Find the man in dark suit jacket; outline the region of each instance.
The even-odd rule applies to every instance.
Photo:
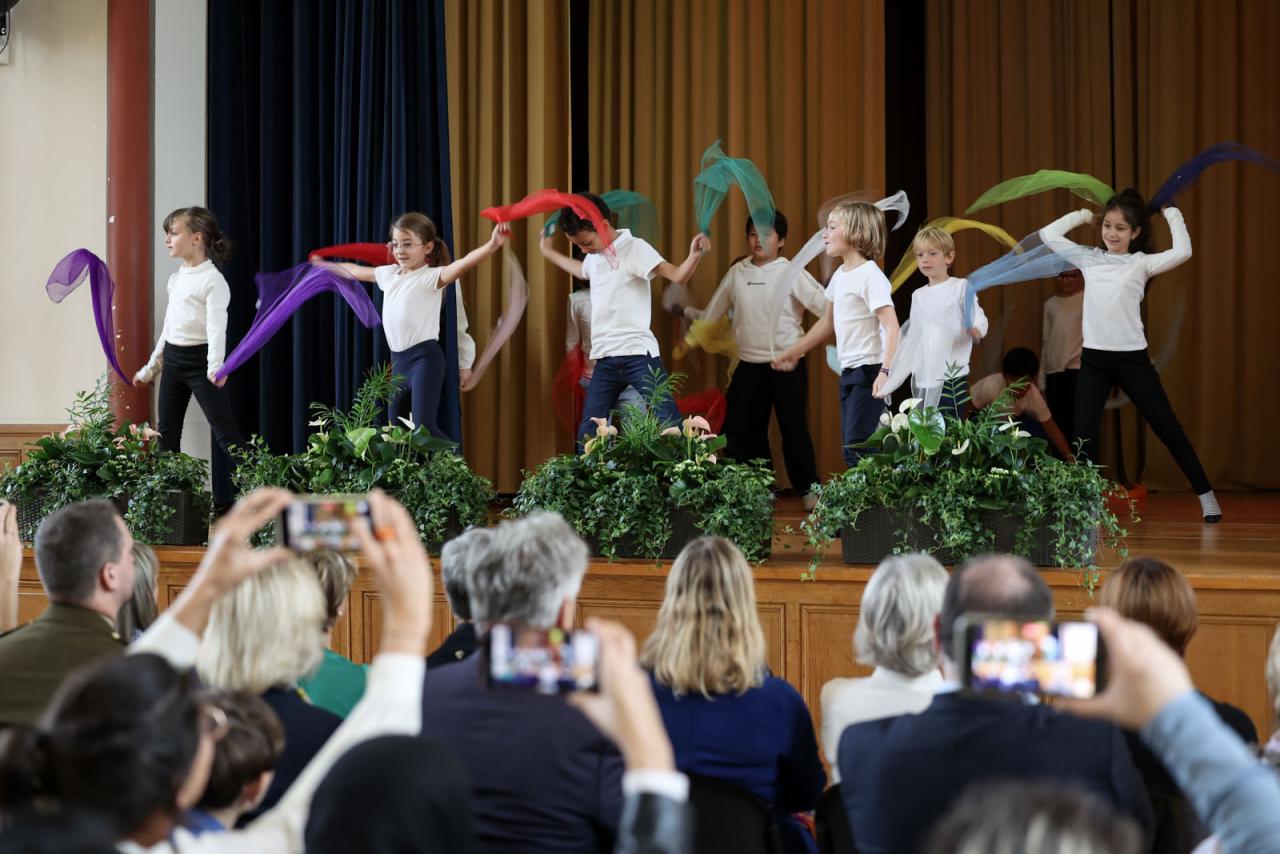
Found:
[[[569,626],[587,561],[587,547],[571,528],[556,514],[536,513],[519,520],[508,521],[485,535],[491,538],[483,557],[471,564],[466,581],[471,611],[481,634],[481,650],[463,661],[426,672],[423,700],[423,734],[450,744],[466,768],[473,791],[472,805],[478,852],[612,852],[622,805],[623,759],[612,743],[562,696],[543,696],[519,690],[487,687],[484,679],[488,664],[483,635],[494,622],[515,622],[539,627]]]
[[[436,668],[463,660],[477,649],[478,640],[472,617],[467,585],[467,577],[472,564],[482,559],[490,547],[491,529],[473,527],[443,545],[440,558],[442,585],[451,610],[458,623],[453,632],[427,658],[427,668]]]
[[[1151,820],[1148,798],[1119,729],[1109,724],[1073,717],[1030,702],[1030,698],[1006,700],[971,697],[953,690],[939,693],[924,712],[853,725],[842,733],[838,753],[843,798],[861,854],[919,851],[932,827],[971,782],[996,778],[1049,780],[1090,790],[1149,828]],[[1023,619],[1053,619],[1052,594],[1042,578],[1024,560],[1004,555],[973,559],[956,570],[948,583],[937,630],[946,679],[954,687],[962,677],[954,660],[952,629],[955,618],[967,612],[999,613]]]
[[[125,647],[115,630],[115,619],[122,605],[131,598],[134,584],[133,539],[111,502],[96,500],[76,503],[60,509],[42,521],[35,536],[35,558],[41,581],[49,600],[48,608],[33,622],[0,636],[0,725],[34,725],[61,684],[74,669],[105,657],[120,654]]]

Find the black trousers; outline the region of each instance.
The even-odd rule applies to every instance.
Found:
[[[1083,453],[1096,459],[1098,444],[1105,405],[1113,385],[1118,385],[1131,400],[1157,436],[1168,449],[1198,495],[1212,490],[1210,482],[1187,435],[1176,417],[1157,372],[1146,350],[1132,351],[1107,351],[1084,348],[1082,356],[1076,399],[1076,435],[1084,441]]]
[[[776,371],[767,363],[756,364],[739,361],[726,393],[727,411],[723,429],[727,440],[726,455],[738,461],[757,459],[772,460],[768,431],[771,413],[776,411],[782,440],[784,464],[793,487],[804,494],[818,481],[814,446],[807,424],[807,399],[808,381],[806,364],[802,359],[792,372]]]
[[[234,463],[237,458],[231,451],[231,446],[242,444],[244,439],[233,414],[229,395],[225,388],[219,388],[207,379],[207,345],[181,346],[165,343],[158,397],[157,429],[160,433],[160,448],[179,452],[187,407],[193,394],[208,420],[215,441]],[[215,501],[221,504],[231,501],[230,484],[215,479]]]
[[[1045,398],[1055,422],[1065,434],[1068,442],[1074,446],[1076,437],[1075,417],[1077,388],[1080,369],[1064,369],[1063,371],[1045,374]]]

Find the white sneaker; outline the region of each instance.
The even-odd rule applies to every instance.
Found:
[[[1211,490],[1198,496],[1202,509],[1203,518],[1206,523],[1216,523],[1221,521],[1223,517],[1221,509],[1216,499],[1215,493]]]

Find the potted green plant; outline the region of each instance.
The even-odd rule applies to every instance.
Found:
[[[273,454],[261,436],[254,436],[240,451],[242,460],[232,478],[241,494],[262,486],[278,486],[302,493],[363,493],[377,487],[395,495],[414,517],[423,540],[432,551],[469,525],[483,524],[494,496],[490,481],[474,473],[456,450],[456,443],[432,436],[428,430],[402,419],[403,424],[383,424],[387,407],[401,383],[385,366],[372,369],[347,410],[314,403],[312,407],[314,432],[310,435],[306,449],[298,454]],[[266,532],[258,533],[260,542],[270,535]]]
[[[40,522],[48,514],[71,503],[92,498],[105,498],[114,501],[136,539],[155,545],[197,545],[206,542],[211,501],[207,487],[207,462],[184,454],[160,450],[156,440],[160,435],[145,424],[126,423],[116,430],[109,382],[101,377],[93,390],[80,392],[68,411],[69,427],[60,433],[41,438],[22,464],[0,477],[0,493],[18,507],[20,535],[31,541]]]
[[[1098,466],[1086,461],[1067,463],[1050,456],[1046,441],[1031,436],[1006,414],[1019,385],[1013,385],[992,405],[965,420],[911,398],[881,418],[881,426],[862,446],[874,452],[861,457],[857,465],[816,489],[817,505],[802,525],[816,553],[809,570],[812,575],[827,545],[840,535],[846,563],[873,564],[892,552],[928,550],[947,564],[984,552],[1006,551],[1023,555],[1038,565],[1082,568],[1084,585],[1091,590],[1097,579],[1095,562],[1099,539],[1119,548],[1126,533],[1104,499],[1111,487]],[[956,399],[965,400],[962,380],[950,380]]]
[[[553,457],[525,476],[513,503],[513,511],[522,515],[537,509],[558,512],[587,540],[596,554],[608,557],[673,558],[688,541],[702,534],[722,536],[734,541],[750,560],[760,561],[770,554],[773,518],[773,472],[761,462],[739,463],[718,459],[726,439],[711,433],[709,423],[700,416],[685,419],[680,426],[663,427],[654,414],[659,396],[671,393],[680,376],[656,383],[648,410],[625,406],[620,429],[604,419],[595,419],[596,433],[585,441],[583,452]]]

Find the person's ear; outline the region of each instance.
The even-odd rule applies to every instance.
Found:
[[[243,786],[238,798],[238,804],[243,805],[245,811],[253,810],[261,804],[267,794],[274,776],[274,770],[267,770],[262,772],[255,778]]]

